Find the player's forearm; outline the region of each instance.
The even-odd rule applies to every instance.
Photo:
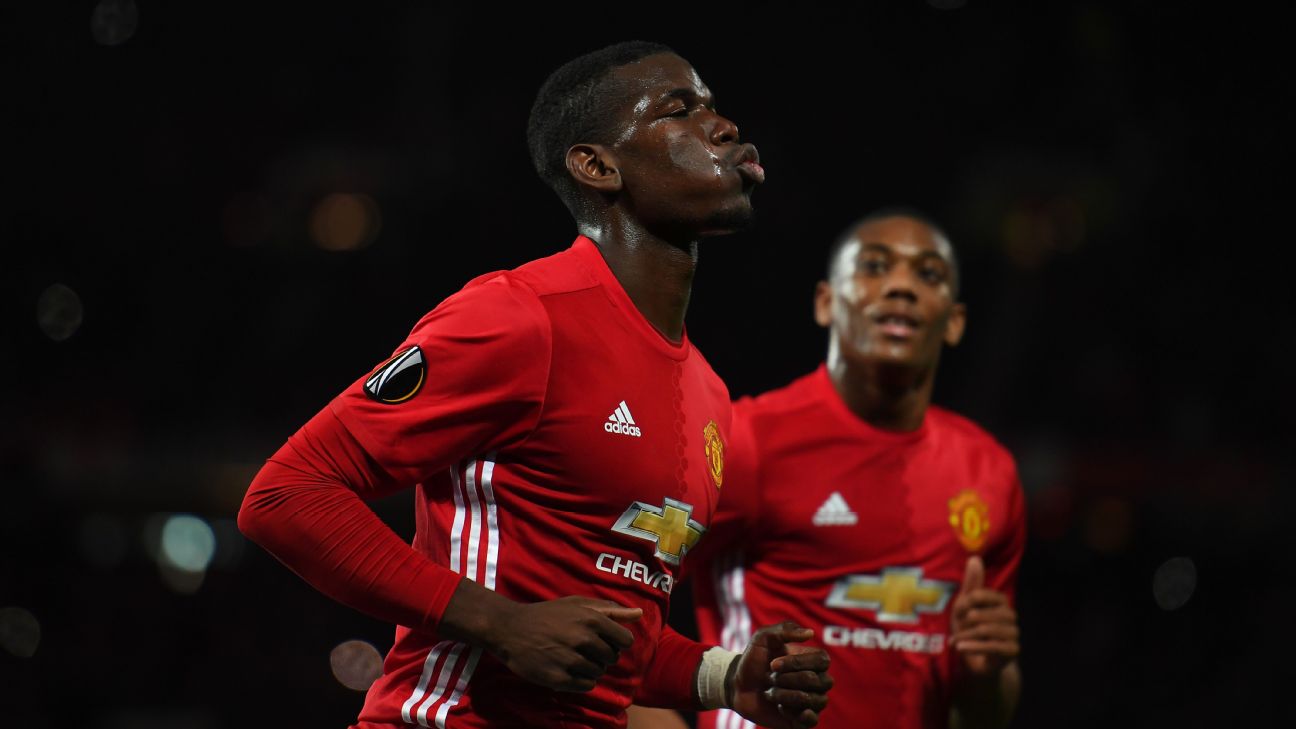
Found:
[[[443,612],[439,628],[439,635],[454,640],[459,640],[480,646],[497,655],[509,636],[501,634],[501,630],[510,623],[510,616],[518,609],[519,604],[470,580],[462,580],[456,587]]]
[[[401,486],[378,467],[327,407],[308,422],[263,466],[250,487],[239,514],[239,529],[323,593],[342,603],[383,620],[424,630],[434,628],[460,577],[417,552],[384,524],[361,499],[361,493],[376,496],[400,490]]]
[[[1021,675],[1018,663],[1013,660],[995,675],[983,678],[966,676],[956,689],[951,716],[951,728],[956,729],[1002,729],[1008,725],[1016,709],[1021,694]]]
[[[360,498],[346,487],[272,461],[263,468],[249,490],[237,519],[242,532],[327,596],[381,620],[426,630],[433,629],[460,577],[417,552],[386,526]]]
[[[653,659],[647,668],[642,682],[635,696],[635,703],[643,706],[674,709],[684,711],[697,711],[701,706],[698,688],[698,671],[702,663],[703,654],[712,647],[689,639],[666,625],[661,632]],[[686,666],[693,666],[693,670],[679,670]]]

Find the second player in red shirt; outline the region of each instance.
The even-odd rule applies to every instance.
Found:
[[[735,402],[725,489],[703,559],[691,564],[702,639],[740,646],[755,624],[788,618],[813,628],[832,657],[836,687],[833,704],[821,717],[821,727],[926,729],[953,724],[961,729],[1002,728],[1012,716],[1020,690],[1016,616],[1012,606],[1015,579],[1024,544],[1024,505],[1012,456],[970,420],[929,404],[941,347],[959,342],[965,322],[953,249],[942,231],[926,219],[907,211],[883,210],[851,227],[834,248],[827,277],[816,294],[816,320],[830,330],[828,358],[822,367],[778,390]],[[638,710],[631,716],[634,729],[665,729],[684,725],[668,712]],[[701,713],[700,728],[743,729],[754,725],[729,710]]]

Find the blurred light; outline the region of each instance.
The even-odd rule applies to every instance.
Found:
[[[309,230],[312,240],[321,248],[332,251],[354,250],[371,244],[379,232],[381,221],[378,206],[372,198],[362,194],[334,193],[325,197],[312,209],[309,219]]]
[[[1185,557],[1176,557],[1166,561],[1154,573],[1152,586],[1154,598],[1161,609],[1169,611],[1178,609],[1188,602],[1195,590],[1197,579],[1197,571],[1192,559]]]
[[[101,0],[94,9],[91,20],[91,31],[96,42],[108,46],[120,45],[132,37],[138,27],[138,8],[133,0]]]
[[[367,691],[373,682],[382,674],[382,657],[376,648],[367,642],[358,640],[349,640],[338,645],[330,652],[330,663],[334,676],[343,686],[358,691]]]
[[[40,624],[32,613],[22,608],[11,606],[0,609],[0,646],[16,657],[29,658],[34,655],[39,645],[41,634]]]
[[[211,527],[199,517],[181,514],[170,517],[161,529],[160,554],[167,564],[183,571],[200,573],[206,570],[212,559],[216,544],[215,536]]]
[[[1120,552],[1126,548],[1133,531],[1134,520],[1132,508],[1128,502],[1120,498],[1108,497],[1099,500],[1093,504],[1087,516],[1084,532],[1084,541],[1092,550],[1106,554],[1112,554]]]
[[[125,557],[127,549],[127,541],[126,531],[120,520],[110,516],[101,514],[94,514],[83,518],[79,532],[80,544],[86,561],[101,568],[109,568],[121,564]]]
[[[81,300],[73,290],[62,284],[53,284],[45,289],[38,298],[37,307],[37,321],[42,332],[52,340],[58,342],[65,341],[77,331],[82,322],[83,312]]]

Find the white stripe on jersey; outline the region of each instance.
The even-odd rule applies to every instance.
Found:
[[[482,653],[482,648],[474,646],[469,655],[466,665],[457,682],[454,690],[449,699],[441,705],[435,717],[435,723],[439,729],[446,729],[446,722],[449,710],[458,703],[471,678]]]
[[[430,707],[444,695],[451,676],[458,662],[459,657],[467,645],[463,643],[456,642],[447,657],[438,676],[438,680],[435,688],[421,704],[416,714],[417,723],[425,728],[430,726],[427,722],[427,713]]]
[[[456,644],[452,641],[443,641],[436,644],[429,652],[424,663],[424,668],[419,681],[415,689],[402,707],[402,719],[408,723],[414,723],[411,713],[412,708],[424,697],[431,678],[431,673],[441,653],[448,647]]]
[[[450,552],[449,566],[455,573],[462,573],[462,552],[461,535],[466,518],[465,499],[462,493],[462,486],[457,468],[451,468],[451,474],[453,495],[456,507],[454,520],[450,533]]]
[[[470,461],[465,472],[465,488],[470,504],[471,526],[469,532],[466,569],[463,573],[470,579],[482,584],[481,578],[478,573],[478,559],[481,529],[481,513],[478,494],[476,473],[477,461]]]
[[[499,540],[498,516],[493,487],[494,453],[490,453],[483,463],[482,474],[482,489],[486,505],[488,534],[487,557],[485,580],[482,584],[489,589],[494,590],[496,585],[496,574],[498,562]]]
[[[498,563],[499,541],[498,514],[492,483],[495,463],[493,452],[480,462],[482,476],[477,477],[478,461],[469,461],[463,465],[463,474],[456,468],[451,469],[452,490],[456,507],[455,517],[450,536],[450,568],[491,589],[495,589]],[[469,648],[465,661],[460,660],[468,644],[443,640],[429,651],[419,682],[402,708],[402,718],[407,722],[430,728],[426,715],[439,703],[433,718],[438,729],[446,729],[449,710],[459,703],[481,657],[481,648]],[[427,689],[439,658],[449,647],[449,652],[438,670],[435,688],[429,693]],[[485,522],[486,556],[483,564],[479,558],[483,524]],[[445,697],[446,689],[462,662],[463,667],[449,696]],[[467,555],[463,550],[465,530],[467,533]]]
[[[724,620],[721,636],[721,646],[727,649],[740,652],[745,650],[752,633],[752,624],[750,612],[745,602],[745,586],[743,570],[743,555],[739,552],[733,552],[724,559],[714,561],[713,573],[717,600]],[[715,716],[717,729],[753,729],[755,725],[730,709],[720,709]]]

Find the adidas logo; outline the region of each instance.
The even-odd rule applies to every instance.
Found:
[[[608,418],[604,425],[605,432],[622,434],[635,437],[641,437],[641,429],[637,426],[624,399]]]
[[[839,492],[833,492],[814,514],[811,522],[816,526],[847,526],[856,524],[858,520],[857,514],[851,510]]]

